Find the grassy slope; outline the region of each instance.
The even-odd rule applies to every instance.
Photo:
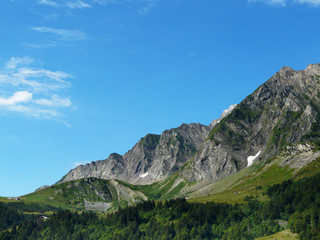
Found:
[[[27,203],[36,203],[42,205],[47,204],[55,207],[59,207],[65,209],[84,210],[84,199],[91,202],[113,202],[118,200],[116,191],[109,181],[105,180],[97,179],[91,179],[89,182],[88,179],[81,179],[71,182],[67,182],[57,185],[52,186],[44,189],[21,197],[21,200]]]
[[[265,200],[265,196],[263,194],[268,186],[281,182],[290,178],[292,175],[293,170],[286,167],[284,168],[274,164],[265,170],[262,168],[254,171],[255,166],[246,169],[234,175],[229,176],[218,182],[212,185],[212,192],[208,196],[200,197],[196,197],[189,200],[190,201],[201,202],[214,201],[219,202],[238,203],[242,203],[245,196],[251,195],[258,196],[258,200]]]
[[[284,230],[275,234],[268,236],[260,238],[255,239],[257,240],[296,240],[298,239],[298,235],[297,234],[293,234],[290,230],[286,229],[287,230]]]
[[[272,162],[265,165],[254,164],[250,167],[243,170],[233,175],[227,177],[211,185],[206,196],[197,197],[196,195],[189,199],[190,202],[205,202],[210,201],[234,203],[244,203],[244,197],[250,195],[257,196],[258,200],[266,200],[266,196],[263,195],[267,188],[267,187],[281,182],[290,178],[296,178],[296,179],[313,175],[320,171],[320,158],[319,158],[310,164],[296,172],[295,170],[288,167],[281,167],[275,159]]]
[[[138,191],[132,190],[133,187],[128,187],[127,184],[123,184],[119,181],[108,180],[93,178],[86,178],[84,179],[80,179],[75,181],[67,182],[52,186],[30,194],[20,197],[21,201],[28,203],[35,203],[41,205],[49,205],[58,208],[85,211],[85,206],[84,201],[92,203],[112,203],[110,211],[116,210],[119,206],[124,207],[141,201],[146,197]]]
[[[181,190],[189,183],[183,179],[176,184],[175,184],[177,180],[178,182],[179,177],[179,173],[174,173],[166,179],[149,185],[132,185],[127,183],[121,182],[124,185],[132,189],[133,190],[139,191],[146,195],[150,200],[163,200],[170,199],[176,197]]]

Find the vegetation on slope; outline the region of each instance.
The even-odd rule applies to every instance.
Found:
[[[121,184],[125,185],[133,190],[142,192],[143,194],[147,196],[149,200],[166,200],[177,197],[181,190],[188,184],[191,184],[182,178],[178,178],[180,177],[178,172],[173,174],[166,179],[162,181],[156,182],[152,184],[148,185],[132,185],[127,183],[121,182]]]
[[[214,183],[211,187],[212,189],[210,193],[206,193],[206,195],[201,197],[195,197],[189,201],[196,202],[205,202],[210,201],[234,203],[244,203],[244,197],[249,195],[253,195],[262,201],[267,199],[263,194],[269,186],[279,183],[292,177],[294,170],[287,167],[282,167],[275,163],[269,166],[257,168],[257,166],[253,166],[235,174],[227,177],[218,182]]]
[[[91,213],[87,213],[79,214],[66,211],[59,212],[51,216],[49,220],[43,221],[36,219],[32,221],[26,221],[12,231],[3,233],[0,239],[14,239],[18,237],[21,239],[97,239],[105,240],[112,239],[240,239],[243,237],[249,239],[274,233],[280,229],[276,222],[272,220],[263,221],[254,211],[255,210],[248,205],[244,207],[237,205],[209,203],[205,204],[192,204],[188,203],[183,199],[179,199],[156,203],[149,201],[136,205],[138,206],[121,209],[116,213],[103,218],[98,218],[98,216]]]
[[[22,200],[26,202],[32,202],[40,204],[46,203],[56,207],[60,207],[66,209],[74,208],[80,210],[84,209],[84,199],[91,202],[96,202],[101,201],[108,202],[112,202],[113,198],[113,190],[111,185],[106,180],[102,180],[93,178],[87,179],[81,179],[76,181],[64,183],[52,186],[36,192],[21,197]]]
[[[319,155],[318,148],[315,148],[306,155],[306,153],[297,151],[296,148],[291,154],[286,150],[289,145],[288,145],[278,152],[280,153],[264,162],[259,160],[251,166],[235,174],[226,177],[220,180],[202,188],[190,194],[191,199],[188,201],[197,202],[205,202],[210,201],[234,203],[243,203],[244,196],[253,195],[260,200],[263,201],[267,199],[264,193],[268,187],[282,182],[291,178],[298,179],[314,175],[318,173],[320,169],[320,157],[317,158],[309,164],[302,166],[299,168],[294,168],[281,163],[288,157],[290,161],[294,158],[299,161],[308,161],[302,158],[307,158],[312,154]]]
[[[297,180],[288,180],[267,189],[266,194],[270,200],[264,202],[260,202],[252,196],[246,196],[245,204],[207,203],[190,203],[183,199],[156,202],[148,201],[123,209],[119,208],[118,212],[101,217],[93,213],[73,213],[69,211],[61,211],[54,214],[46,220],[36,217],[32,220],[27,220],[17,226],[12,226],[10,231],[3,231],[0,235],[0,239],[8,240],[15,239],[98,239],[102,240],[117,239],[254,239],[259,237],[268,236],[283,230],[278,223],[279,219],[288,222],[288,226],[293,233],[297,233],[300,239],[308,239],[313,240],[320,239],[320,173],[313,176]]]
[[[28,203],[36,203],[41,205],[46,204],[64,209],[83,210],[95,208],[95,204],[99,205],[96,210],[107,211],[110,207],[110,210],[114,210],[119,206],[123,207],[133,203],[138,202],[143,200],[143,196],[140,192],[135,192],[121,184],[112,180],[106,180],[94,178],[85,178],[74,181],[58,184],[21,197],[21,201]]]

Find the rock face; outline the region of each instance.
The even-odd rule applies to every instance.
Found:
[[[104,179],[116,179],[135,184],[149,184],[163,179],[167,177],[171,174],[179,170],[189,159],[193,157],[200,148],[210,132],[210,126],[192,123],[194,124],[183,124],[177,128],[164,131],[161,135],[149,134],[143,138],[130,150],[123,156],[113,153],[106,160],[93,162],[89,164],[79,166],[71,171],[59,181],[59,183],[83,178],[94,177]]]
[[[113,152],[106,160],[96,161],[85,165],[81,165],[72,170],[59,181],[58,183],[69,181],[71,181],[83,178],[87,178],[92,177],[102,179],[113,179],[120,175],[124,173],[126,166],[126,164],[123,158],[124,157],[118,154],[114,153]]]
[[[105,160],[79,166],[68,173],[60,182],[70,181],[81,178],[93,177],[105,179],[116,179],[135,184],[148,184],[165,179],[174,172],[179,171],[181,176],[190,181],[199,181],[205,183],[230,175],[248,166],[248,161],[262,161],[273,156],[285,146],[291,143],[307,142],[314,144],[320,144],[320,94],[319,90],[320,84],[320,64],[309,65],[305,70],[296,71],[288,67],[283,68],[238,105],[233,105],[222,114],[221,118],[215,120],[208,126],[197,124],[183,124],[177,128],[164,131],[161,135],[149,134],[143,138],[129,151],[123,156],[116,154],[112,154]]]
[[[282,148],[286,145],[292,143],[305,142],[309,142],[317,144],[320,142],[320,127],[319,123],[320,117],[320,64],[310,65],[304,70],[296,71],[288,67],[284,67],[270,79],[238,105],[234,109],[230,114],[219,122],[211,131],[207,140],[196,155],[189,168],[184,170],[183,174],[190,181],[209,181],[229,175],[248,166],[248,157],[257,155],[260,152],[258,159],[263,160],[273,156]]]

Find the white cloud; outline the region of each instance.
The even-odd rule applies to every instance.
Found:
[[[269,4],[273,5],[277,5],[286,6],[287,5],[287,1],[285,0],[269,0],[269,2],[268,0]]]
[[[18,105],[14,105],[13,106],[9,106],[7,107],[9,108],[5,109],[7,111],[20,113],[27,116],[32,117],[38,118],[51,119],[52,117],[56,117],[61,115],[57,110],[51,109],[42,109],[35,106]]]
[[[58,71],[56,72],[44,69],[34,69],[26,67],[15,69],[6,69],[0,72],[0,84],[5,85],[10,85],[16,88],[19,88],[37,93],[44,93],[56,90],[67,88],[71,87],[71,83],[65,80],[65,79],[73,77],[72,76],[63,72]]]
[[[71,106],[71,100],[68,98],[61,98],[57,95],[53,95],[52,94],[51,99],[38,99],[34,101],[37,104],[45,106],[56,107],[67,107]]]
[[[30,29],[37,32],[43,33],[47,33],[53,35],[53,36],[56,40],[65,41],[74,41],[83,40],[87,39],[87,34],[81,31],[77,30],[73,30],[59,29],[44,27],[31,27]]]
[[[93,5],[113,5],[126,4],[130,2],[134,2],[134,1],[130,0],[34,0],[39,4],[45,5],[58,8],[62,8],[74,10],[74,9],[78,9],[91,8],[95,6]],[[149,12],[152,8],[156,6],[155,2],[157,1],[155,0],[140,0],[135,2],[142,4],[146,5],[138,10],[140,14],[145,14]]]
[[[262,2],[269,5],[285,6],[287,5],[287,0],[249,0],[249,2]]]
[[[27,102],[31,100],[32,98],[32,93],[25,91],[18,91],[14,93],[13,96],[5,98],[6,97],[0,97],[0,106],[10,106],[15,105],[22,102]]]
[[[41,4],[51,6],[58,6],[58,3],[56,1],[48,0],[39,0],[38,3]]]
[[[247,0],[250,2],[262,2],[266,4],[271,5],[283,6],[283,7],[288,5],[291,4],[308,4],[312,6],[320,6],[320,0]]]
[[[34,61],[33,59],[28,57],[18,58],[12,57],[8,62],[7,61],[6,68],[10,69],[14,69],[19,65],[27,65],[33,62]]]
[[[77,30],[73,30],[61,29],[45,27],[30,27],[30,30],[41,34],[41,38],[38,39],[37,42],[31,43],[25,43],[26,46],[34,48],[45,48],[49,47],[66,46],[70,47],[71,46],[77,41],[85,40],[88,38],[87,34],[81,31]]]
[[[93,6],[90,4],[105,4],[110,1],[100,0],[37,0],[37,3],[40,4],[49,6],[53,7],[57,7],[73,9],[90,8]]]
[[[27,57],[19,58],[13,57],[7,62],[4,68],[0,69],[0,86],[1,90],[0,101],[0,112],[15,112],[34,117],[50,118],[61,115],[58,110],[61,108],[67,108],[72,107],[72,103],[69,97],[62,97],[57,94],[63,90],[71,87],[71,83],[67,79],[72,78],[72,75],[59,71],[52,71],[45,69],[26,66],[34,63],[34,59]]]
[[[42,41],[41,41],[33,43],[24,43],[25,46],[33,48],[44,48],[55,47],[61,45],[66,45],[59,42],[57,42],[46,40]]]
[[[90,4],[82,2],[83,1],[76,1],[74,2],[69,2],[68,1],[67,6],[72,9],[83,8],[91,8],[92,6]]]
[[[297,3],[306,4],[310,4],[316,6],[320,6],[320,0],[296,0]]]

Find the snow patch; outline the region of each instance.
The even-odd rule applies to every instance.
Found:
[[[141,175],[140,174],[140,178],[145,178],[148,174],[149,173],[145,173]]]
[[[247,158],[248,166],[248,167],[252,165],[255,159],[260,155],[261,151],[260,151],[254,156],[250,156]]]

